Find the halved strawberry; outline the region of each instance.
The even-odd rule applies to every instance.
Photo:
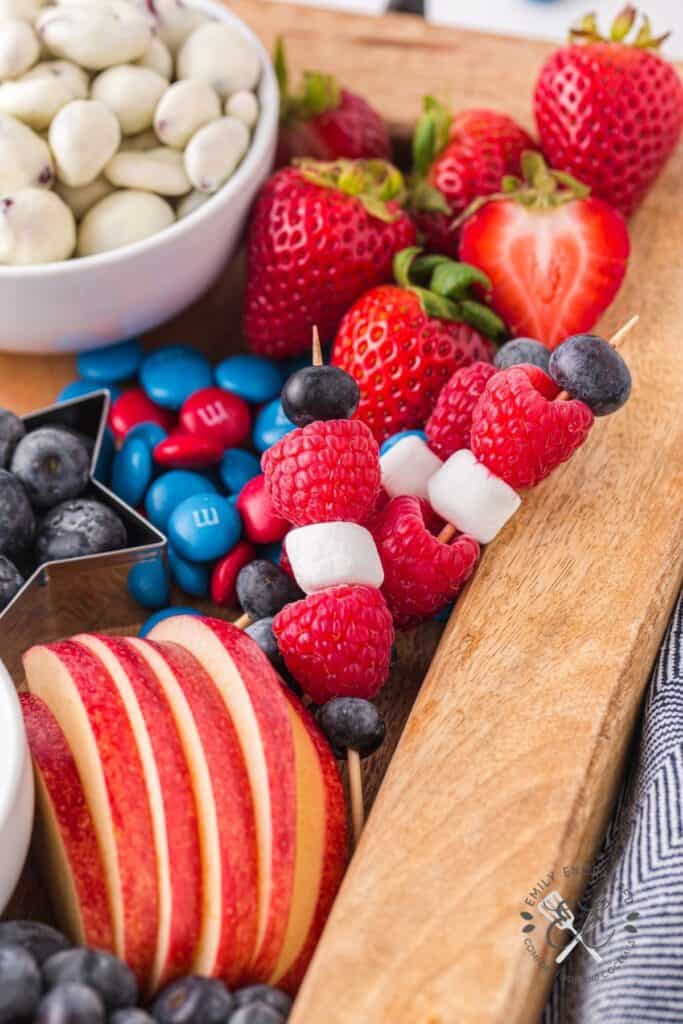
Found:
[[[479,205],[462,228],[460,259],[481,269],[491,279],[491,303],[506,322],[513,336],[527,336],[539,339],[552,349],[570,335],[588,332],[616,296],[625,274],[630,248],[627,228],[623,217],[602,200],[590,197],[588,189],[563,173],[548,170],[540,155],[526,152],[523,159],[525,183],[507,178],[504,192]]]

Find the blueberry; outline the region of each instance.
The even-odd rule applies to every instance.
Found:
[[[14,563],[4,556],[0,554],[0,610],[4,609],[9,603],[24,583],[24,578],[18,570]]]
[[[318,723],[331,745],[337,757],[344,757],[347,749],[354,749],[363,757],[367,757],[380,747],[385,737],[386,727],[383,719],[374,705],[369,701],[358,698],[345,697],[330,700],[319,709],[316,716]]]
[[[226,1024],[234,1007],[233,998],[222,981],[196,976],[187,976],[170,983],[156,999],[151,1008],[152,1017],[160,1024]]]
[[[93,499],[77,499],[60,503],[48,512],[39,526],[36,542],[36,553],[41,563],[52,560],[78,557],[116,550],[124,547],[127,542],[126,528],[120,518],[107,506]]]
[[[128,1008],[114,1012],[109,1018],[109,1024],[154,1024],[154,1018],[145,1011],[139,1008]]]
[[[286,605],[303,597],[303,593],[292,578],[279,567],[266,560],[257,559],[243,567],[237,577],[236,586],[238,600],[244,612],[253,620],[273,617]]]
[[[33,506],[39,509],[47,509],[62,501],[80,496],[87,486],[90,470],[90,455],[87,448],[79,437],[71,431],[60,427],[42,427],[29,433],[18,443],[11,461],[11,471],[24,486]]]
[[[273,617],[271,616],[257,620],[247,627],[245,631],[257,644],[266,655],[271,663],[277,671],[281,673],[285,671],[285,667],[284,660],[280,652],[272,627]]]
[[[260,1004],[271,1008],[275,1010],[286,1018],[289,1014],[293,1005],[291,997],[280,989],[264,984],[254,984],[237,990],[234,994],[235,1003],[237,1007],[256,1004]]]
[[[287,1018],[280,1013],[275,1009],[261,1002],[254,1002],[243,1006],[238,1009],[230,1016],[228,1024],[284,1024]]]
[[[34,1024],[105,1024],[105,1010],[101,999],[95,991],[79,983],[69,982],[52,989],[41,1000],[34,1018]]]
[[[8,470],[0,469],[0,552],[12,556],[26,550],[32,542],[35,532],[35,517],[23,485]]]
[[[281,402],[286,416],[299,427],[303,427],[314,421],[350,418],[358,408],[360,394],[358,384],[349,374],[337,367],[331,366],[307,366],[289,377],[282,391]]]
[[[551,355],[549,372],[556,384],[573,398],[579,399],[589,406],[596,416],[603,416],[615,412],[625,404],[631,393],[632,383],[630,371],[622,356],[605,340],[595,335],[584,334],[573,336],[564,341]]]
[[[0,946],[9,945],[19,945],[31,954],[39,965],[56,953],[71,948],[71,942],[58,930],[40,922],[25,920],[0,922]]]
[[[0,409],[0,467],[6,467],[9,462],[16,445],[26,433],[26,430],[22,420],[9,410],[4,409]]]
[[[43,965],[43,978],[48,989],[67,982],[76,982],[86,986],[97,992],[108,1010],[134,1006],[138,996],[136,979],[128,966],[112,954],[102,951],[83,948],[77,948],[58,953],[48,959]]]
[[[109,1024],[154,1024],[154,1018],[150,1016],[147,1012],[139,1008],[129,1008],[115,1011],[109,1018]]]
[[[41,993],[41,981],[39,968],[34,958],[19,944],[0,946],[0,1024],[10,1024],[32,1015],[39,1001]]]
[[[529,364],[537,366],[547,372],[550,358],[550,352],[541,342],[528,338],[514,338],[507,342],[499,349],[494,358],[494,365],[499,369],[505,369],[512,366],[522,364]]]

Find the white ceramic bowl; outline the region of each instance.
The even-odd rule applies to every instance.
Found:
[[[268,54],[254,33],[235,15],[213,0],[193,0],[193,6],[238,28],[261,55],[262,72],[258,93],[261,111],[249,151],[230,181],[197,211],[148,239],[105,254],[32,267],[0,267],[0,350],[37,354],[78,350],[107,344],[163,323],[200,296],[210,286],[236,250],[251,203],[271,169],[276,143],[279,106],[278,87]]]
[[[0,661],[0,915],[7,905],[21,873],[27,854],[32,830],[34,806],[34,780],[20,706],[14,685],[4,665]]]

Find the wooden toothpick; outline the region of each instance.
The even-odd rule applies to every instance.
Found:
[[[237,628],[242,630],[247,628],[250,625],[252,621],[249,615],[244,613],[232,623]]]
[[[318,329],[316,325],[314,325],[312,331],[312,366],[323,366],[323,357],[321,343]]]
[[[347,760],[353,836],[355,848],[358,844],[364,823],[364,805],[361,760],[358,751],[349,748],[347,752]]]

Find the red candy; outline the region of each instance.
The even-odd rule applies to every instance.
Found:
[[[150,422],[158,424],[167,431],[171,431],[175,426],[175,418],[172,412],[162,408],[154,403],[141,388],[133,388],[124,392],[112,405],[109,416],[109,424],[117,440],[122,440],[131,428],[141,423]]]
[[[219,441],[224,449],[242,445],[249,435],[251,428],[251,416],[248,404],[240,397],[216,387],[209,387],[195,392],[184,403],[180,412],[180,423],[182,428],[190,434],[198,434]]]
[[[249,480],[240,493],[236,506],[243,519],[244,531],[249,540],[258,544],[274,543],[280,541],[288,532],[290,525],[287,521],[276,514],[269,496],[266,490],[264,474],[261,474]]]
[[[215,439],[197,434],[181,433],[174,433],[155,446],[153,456],[156,462],[163,466],[175,468],[190,469],[201,469],[217,462],[222,458],[224,448],[222,442]]]
[[[214,603],[222,607],[236,607],[238,603],[236,592],[236,582],[238,574],[242,568],[257,557],[255,547],[249,541],[240,541],[231,551],[218,561],[213,571],[211,579],[211,597]]]

